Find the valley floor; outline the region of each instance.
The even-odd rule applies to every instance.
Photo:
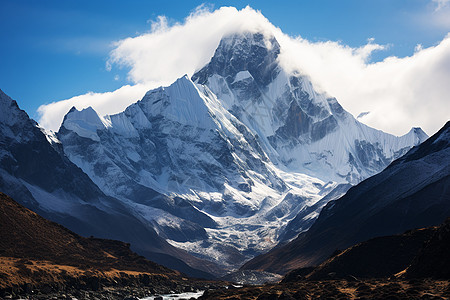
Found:
[[[223,282],[199,282],[195,284],[190,284],[166,286],[144,285],[133,282],[127,285],[107,286],[101,286],[96,289],[84,288],[80,289],[67,286],[63,288],[50,284],[39,286],[35,285],[32,289],[21,287],[1,291],[0,299],[111,299],[115,300],[122,299],[134,300],[143,299],[152,299],[158,295],[174,293],[183,293],[192,294],[200,288],[207,289],[199,299],[258,300],[329,299],[431,299],[435,300],[442,299],[450,299],[450,280],[416,279],[408,280],[392,279],[367,279],[365,280],[338,280],[316,281],[301,281],[290,283],[268,284],[257,286],[234,287]],[[201,293],[195,293],[196,298]]]
[[[0,300],[7,299],[73,299],[82,300],[86,299],[135,300],[153,296],[171,294],[194,293],[208,289],[217,289],[229,284],[224,282],[199,280],[166,274],[127,270],[111,269],[107,270],[88,267],[76,267],[69,265],[53,263],[49,261],[24,259],[8,257],[0,257]]]
[[[316,281],[301,281],[292,283],[269,284],[258,286],[250,286],[238,289],[223,289],[206,291],[200,299],[212,299],[216,300],[223,299],[237,300],[241,299],[270,300],[311,299],[450,299],[450,281],[448,280],[416,279],[410,280],[368,279],[370,280],[356,280],[352,281],[342,280]]]

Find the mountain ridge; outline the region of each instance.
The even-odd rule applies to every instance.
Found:
[[[450,213],[450,193],[448,189],[450,178],[449,144],[450,136],[450,121],[444,127],[422,144],[413,148],[406,154],[388,166],[385,170],[353,187],[342,197],[327,204],[316,221],[307,232],[302,233],[294,240],[288,244],[267,253],[245,264],[242,269],[252,269],[284,273],[295,268],[312,266],[322,262],[334,251],[345,248],[373,237],[400,233],[409,229],[437,225],[443,222]]]
[[[0,96],[0,159],[0,191],[7,193],[24,205],[48,219],[60,223],[82,235],[117,239],[131,243],[134,250],[151,258],[154,252],[162,252],[166,257],[159,256],[161,262],[170,263],[174,267],[174,260],[178,260],[177,266],[188,273],[197,274],[201,276],[212,276],[204,272],[200,272],[186,264],[181,262],[181,258],[190,264],[196,264],[203,268],[211,266],[170,245],[156,233],[152,227],[147,226],[140,220],[133,217],[128,208],[120,201],[113,197],[105,195],[95,183],[79,168],[68,159],[64,153],[62,144],[49,140],[43,129],[22,110],[18,107],[17,103],[2,92]]]

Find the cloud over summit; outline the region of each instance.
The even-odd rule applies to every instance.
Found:
[[[181,23],[170,24],[165,17],[159,17],[151,25],[151,29],[148,33],[118,41],[107,62],[109,68],[122,67],[129,69],[128,76],[133,85],[129,85],[109,93],[90,93],[39,107],[41,126],[57,131],[65,113],[74,105],[79,109],[91,106],[101,115],[120,112],[130,104],[140,99],[147,90],[162,85],[168,85],[184,74],[191,75],[209,61],[223,36],[238,32],[249,31],[275,35],[281,46],[280,63],[287,71],[296,71],[309,76],[317,89],[337,98],[344,108],[356,116],[363,112],[371,112],[361,117],[361,121],[376,128],[399,135],[408,132],[411,127],[420,126],[430,134],[439,129],[445,122],[450,114],[449,96],[450,90],[450,36],[445,37],[439,44],[429,48],[418,48],[412,56],[401,58],[389,57],[380,62],[372,63],[369,58],[374,51],[382,51],[384,47],[369,39],[367,44],[356,49],[334,41],[312,42],[300,37],[290,37],[273,25],[259,12],[249,7],[239,10],[232,7],[225,7],[212,11],[204,7],[200,7],[194,11]]]

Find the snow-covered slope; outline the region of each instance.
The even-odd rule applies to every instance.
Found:
[[[308,79],[297,74],[287,74],[278,63],[279,45],[275,38],[257,34],[238,34],[223,38],[210,62],[190,79],[185,75],[169,86],[149,91],[142,100],[129,106],[124,112],[109,116],[98,116],[91,107],[80,111],[73,109],[67,114],[57,135],[67,156],[87,174],[108,195],[119,198],[134,214],[138,219],[150,225],[171,244],[231,269],[257,254],[268,250],[284,239],[290,239],[310,226],[323,206],[334,197],[322,198],[332,191],[335,197],[345,192],[348,186],[382,170],[390,161],[427,137],[419,128],[402,137],[398,137],[370,128],[359,122],[343,109],[335,99],[316,93]],[[295,217],[295,225],[287,226]]]

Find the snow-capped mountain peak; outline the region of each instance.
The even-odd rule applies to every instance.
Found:
[[[186,74],[167,87],[163,87],[147,92],[141,102],[145,113],[151,117],[155,117],[159,115],[181,124],[201,128],[211,128],[214,124],[209,113],[208,109],[205,104],[205,100],[202,96],[199,91]]]
[[[280,45],[273,35],[268,37],[261,33],[250,33],[246,33],[234,34],[224,37],[219,44],[209,64],[194,75],[193,80],[201,84],[205,84],[210,74],[218,74],[225,78],[229,85],[236,79],[236,75],[242,71],[247,71],[258,84],[266,85],[271,81],[278,71],[278,67],[277,58],[280,52]]]
[[[0,91],[0,123],[2,123],[6,125],[11,125],[9,126],[19,123],[24,117],[23,118],[24,111],[20,110],[15,100],[12,99],[1,90]]]
[[[421,143],[427,139],[428,137],[428,135],[419,127],[413,127],[408,133],[404,135],[405,138],[410,139],[412,139],[410,141],[415,145],[417,145]]]
[[[326,181],[349,182],[353,184],[380,171],[393,159],[404,153],[410,147],[419,143],[428,137],[421,130],[417,129],[401,138],[373,129],[361,123],[341,107],[337,100],[316,92],[308,77],[286,72],[279,64],[277,59],[281,49],[274,36],[265,36],[260,33],[241,33],[225,37],[221,42],[210,62],[193,76],[194,81],[208,86],[228,111],[258,135],[266,153],[274,162],[285,170],[305,173]]]
[[[69,111],[64,118],[62,125],[67,129],[72,131],[76,133],[81,137],[88,138],[99,142],[99,138],[97,134],[97,130],[100,130],[110,126],[110,124],[107,119],[99,116],[95,110],[91,107],[85,108],[80,111],[73,107]]]
[[[167,87],[161,87],[147,92],[143,99],[131,105],[123,112],[115,115],[100,117],[91,109],[80,111],[72,110],[66,117],[58,135],[67,156],[76,164],[107,194],[122,200],[135,213],[136,217],[153,226],[160,235],[176,246],[230,268],[234,268],[247,259],[276,245],[285,236],[291,236],[308,228],[326,203],[345,192],[348,186],[380,171],[396,158],[427,136],[418,128],[402,137],[396,137],[362,124],[342,108],[338,101],[317,92],[307,77],[286,72],[277,62],[281,47],[275,38],[261,33],[240,33],[223,37],[210,62],[190,78],[185,75]],[[288,235],[282,234],[286,227],[295,218],[296,229]],[[319,200],[333,191],[332,196]]]

